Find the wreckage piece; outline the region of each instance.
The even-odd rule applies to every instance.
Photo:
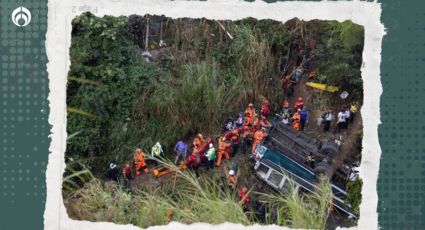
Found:
[[[176,171],[187,169],[187,167],[183,160],[181,161],[179,166],[177,167],[162,166],[157,168],[152,171],[152,174],[157,178],[164,176],[171,173],[178,172]]]
[[[329,92],[333,93],[339,91],[339,88],[335,86],[331,86],[324,84],[312,82],[308,82],[304,83],[308,86],[309,86],[313,88]]]

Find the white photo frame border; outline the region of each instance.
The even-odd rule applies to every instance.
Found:
[[[50,92],[48,97],[50,109],[49,122],[52,126],[50,151],[46,174],[46,183],[47,193],[44,220],[45,229],[88,229],[92,230],[123,229],[141,229],[133,225],[122,225],[106,222],[99,222],[79,221],[70,219],[63,203],[62,192],[62,177],[65,169],[66,127],[66,90],[67,74],[70,66],[69,51],[71,40],[71,20],[85,11],[89,11],[100,17],[107,15],[118,16],[135,14],[140,15],[150,14],[163,15],[173,18],[187,17],[192,18],[205,18],[213,20],[235,20],[251,17],[258,19],[272,19],[283,23],[295,17],[305,21],[316,19],[323,20],[336,20],[340,22],[350,20],[357,24],[364,26],[365,36],[361,72],[364,85],[364,100],[361,112],[363,119],[363,141],[362,160],[360,168],[360,176],[363,180],[362,197],[362,202],[360,206],[360,217],[357,226],[349,229],[379,229],[377,207],[378,203],[377,184],[381,152],[378,137],[378,126],[380,122],[380,98],[382,91],[380,79],[381,49],[385,29],[380,20],[382,10],[380,3],[359,1],[333,1],[311,2],[295,1],[268,3],[259,0],[252,2],[229,0],[191,1],[141,0],[50,0],[48,4],[48,28],[46,42],[46,46],[48,61],[47,66]],[[239,224],[224,223],[217,225],[212,225],[205,223],[198,223],[187,225],[176,222],[163,226],[153,226],[148,229],[162,229],[166,230],[183,229],[277,229],[289,229],[289,227],[272,225],[262,226],[258,225],[246,226]]]

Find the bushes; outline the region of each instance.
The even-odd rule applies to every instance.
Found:
[[[359,208],[362,198],[361,190],[362,188],[362,180],[359,178],[355,179],[357,180],[351,181],[347,184],[347,197],[345,201],[347,204],[351,205],[353,212],[355,215],[359,216],[360,211]]]
[[[339,84],[341,76],[346,76],[353,85],[361,83],[357,62],[348,49],[358,49],[361,32],[358,26],[347,23],[341,26],[333,22],[314,22],[311,29],[308,22],[301,23],[295,19],[285,24],[269,20],[263,21],[249,19],[233,22],[222,22],[234,38],[230,40],[215,23],[205,20],[180,19],[166,23],[165,30],[168,38],[175,47],[167,48],[175,58],[170,69],[164,70],[152,63],[148,63],[141,57],[139,47],[143,42],[144,18],[140,16],[98,18],[87,12],[73,20],[72,41],[70,52],[71,66],[68,76],[67,101],[68,109],[67,133],[82,132],[68,142],[66,155],[76,158],[99,157],[89,165],[103,167],[110,161],[121,163],[126,162],[136,146],[148,151],[157,140],[161,142],[166,152],[170,152],[174,142],[181,138],[186,140],[197,132],[216,133],[227,116],[234,116],[244,108],[248,102],[253,102],[258,108],[264,98],[270,99],[272,112],[279,106],[283,96],[281,87],[278,60],[282,54],[286,56],[289,46],[300,43],[302,38],[301,27],[305,26],[311,34],[320,34],[316,55],[320,62],[319,71],[330,84]],[[347,37],[353,31],[357,33],[354,40]]]

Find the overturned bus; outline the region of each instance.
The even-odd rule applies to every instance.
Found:
[[[334,141],[328,141],[324,143],[312,138],[301,132],[296,132],[290,126],[283,124],[279,124],[270,130],[269,135],[263,143],[258,145],[253,153],[256,163],[254,168],[258,177],[274,188],[283,193],[287,193],[291,189],[304,192],[312,192],[316,189],[319,177],[324,175],[328,175],[331,169],[333,160],[340,152],[340,146]],[[333,205],[350,217],[354,217],[350,205],[344,202],[347,195],[346,190],[346,185],[350,177],[352,161],[347,159],[334,170],[330,179],[333,195]]]

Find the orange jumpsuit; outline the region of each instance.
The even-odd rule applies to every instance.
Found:
[[[229,175],[228,180],[228,185],[233,188],[237,187],[236,186],[237,181],[237,177],[236,175],[230,176],[232,175]]]
[[[145,155],[146,154],[142,151],[136,151],[134,155],[135,164],[136,170],[136,175],[140,175],[141,173],[142,168],[144,168],[144,172],[147,173],[150,171],[146,168]]]
[[[293,115],[292,120],[293,118],[293,128],[298,131],[299,130],[300,122],[300,114],[301,113],[297,112]]]
[[[245,117],[244,119],[245,125],[248,125],[252,124],[254,115],[254,109],[252,107],[248,107],[245,112]]]
[[[223,155],[224,155],[226,159],[230,159],[229,153],[227,152],[227,148],[231,147],[230,146],[230,143],[225,142],[223,139],[220,139],[219,142],[219,147],[217,160],[216,165],[218,168],[221,164],[221,162]]]
[[[252,133],[255,134],[255,133],[260,127],[260,120],[258,116],[256,114],[253,121],[253,126]]]
[[[254,142],[252,146],[252,153],[254,153],[255,148],[256,150],[256,145],[261,143],[264,140],[262,139],[268,135],[264,132],[265,131],[259,130],[255,132],[254,137]]]

